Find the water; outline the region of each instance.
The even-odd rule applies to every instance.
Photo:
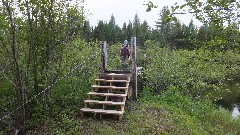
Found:
[[[227,89],[228,89],[229,92],[222,93],[221,95],[222,99],[218,101],[217,102],[216,104],[225,108],[229,110],[234,118],[240,117],[240,78],[235,80],[229,81],[228,81],[227,85],[222,88]]]

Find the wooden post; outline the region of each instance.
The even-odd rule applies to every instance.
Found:
[[[131,77],[132,85],[132,93],[133,99],[137,99],[137,72],[136,57],[136,37],[132,37],[131,40],[131,51],[132,55],[131,53],[132,61],[132,79]]]
[[[101,44],[101,65],[102,73],[104,73],[107,69],[107,42],[105,41],[100,42]]]

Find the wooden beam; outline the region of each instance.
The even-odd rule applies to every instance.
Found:
[[[137,99],[137,72],[136,57],[136,37],[132,37],[131,40],[131,49],[132,65],[132,75],[131,79],[132,83],[131,82],[132,86],[132,93],[133,99]]]
[[[107,43],[108,42],[104,41],[99,42],[101,43],[101,65],[102,73],[104,73],[107,69]]]

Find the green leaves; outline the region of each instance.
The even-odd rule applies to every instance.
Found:
[[[184,4],[180,6],[180,9],[182,9],[188,5],[186,4]]]
[[[152,1],[150,1],[146,4],[143,5],[147,5],[147,7],[146,12],[150,12],[152,9],[152,8],[156,8],[158,7],[154,5]]]
[[[229,52],[224,54],[219,52],[213,52],[205,50],[197,50],[189,51],[183,50],[171,51],[165,48],[157,48],[152,47],[147,49],[147,55],[150,59],[151,63],[149,63],[147,71],[145,72],[148,80],[147,86],[154,91],[162,91],[166,90],[171,86],[177,87],[180,91],[186,94],[191,94],[195,96],[204,96],[200,93],[210,92],[208,90],[215,91],[213,90],[220,91],[221,84],[219,84],[225,80],[223,79],[238,73],[240,69],[237,65],[237,59],[233,54],[237,55],[236,52]],[[226,68],[225,64],[230,62],[225,61],[228,59],[232,61],[229,63],[236,63],[227,68]],[[217,62],[220,60],[222,62]]]
[[[172,20],[175,22],[177,22],[178,19],[176,17],[172,17]]]
[[[171,18],[168,16],[164,16],[163,21],[165,23],[166,23],[170,22]]]
[[[224,24],[226,21],[229,24],[236,22],[239,22],[238,11],[239,7],[239,2],[232,0],[233,1],[217,0],[208,0],[204,2],[200,1],[192,0],[187,0],[185,4],[181,5],[177,5],[177,3],[174,4],[169,11],[168,16],[170,18],[174,18],[172,19],[167,19],[169,18],[163,19],[166,21],[164,22],[169,22],[171,20],[176,20],[173,15],[178,13],[175,13],[178,9],[181,10],[180,13],[187,13],[186,12],[186,10],[183,10],[186,7],[190,7],[189,12],[190,13],[191,13],[200,21],[205,24],[209,24],[214,23],[214,24],[219,26]],[[149,11],[151,10],[151,6],[148,6],[147,11]],[[151,3],[150,1],[150,5],[153,5],[152,1]]]

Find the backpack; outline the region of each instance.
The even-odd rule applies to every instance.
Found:
[[[129,57],[129,53],[128,46],[126,44],[125,46],[121,48],[121,56],[125,56],[128,55]]]

